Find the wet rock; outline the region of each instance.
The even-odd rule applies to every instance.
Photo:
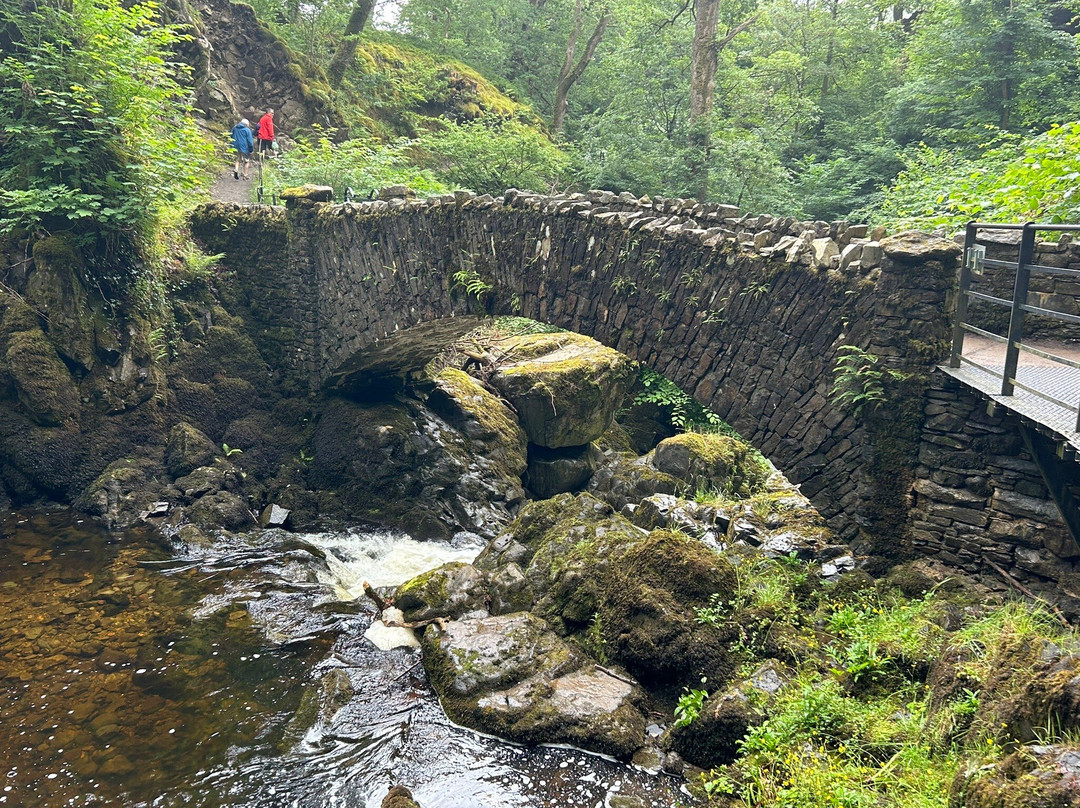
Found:
[[[211,465],[219,450],[204,433],[187,423],[181,422],[171,429],[168,436],[165,451],[165,465],[173,478],[180,478],[190,474],[197,468]]]
[[[337,712],[349,702],[355,694],[355,689],[347,672],[339,668],[333,668],[323,672],[316,682],[304,688],[299,705],[285,729],[281,741],[276,745],[280,751],[287,751],[301,741],[313,729],[329,726]]]
[[[159,478],[165,475],[161,464],[147,459],[123,459],[110,464],[77,499],[75,505],[78,509],[102,519],[110,529],[120,529],[132,526],[141,520],[143,514],[154,510],[159,499],[161,484]]]
[[[505,348],[507,362],[499,364],[490,381],[517,410],[520,422],[532,443],[549,448],[585,445],[598,438],[611,426],[616,410],[636,375],[636,364],[627,357],[583,335],[564,332],[556,334],[537,334],[513,338]]]
[[[235,492],[241,489],[243,481],[240,470],[226,461],[220,461],[215,466],[202,466],[195,469],[189,474],[175,480],[175,485],[188,500],[193,500],[208,494],[224,490]]]
[[[220,528],[235,532],[239,532],[255,527],[256,521],[248,508],[247,503],[239,496],[230,492],[220,491],[213,494],[209,494],[197,500],[187,511],[190,520],[201,530],[210,531]]]
[[[634,458],[618,455],[608,459],[607,463],[595,472],[587,488],[589,493],[606,502],[615,509],[620,511],[627,505],[636,505],[643,499],[658,494],[674,495],[687,493],[688,484],[669,474],[658,471],[651,465],[648,458]]]
[[[261,527],[265,528],[272,527],[278,527],[282,528],[286,527],[290,516],[290,511],[275,504],[270,504],[265,507],[260,515],[259,523]]]
[[[594,443],[585,446],[567,447],[560,449],[546,449],[542,447],[535,447],[530,451],[527,475],[527,487],[537,498],[546,499],[561,493],[576,491],[584,487],[604,457]]]
[[[473,566],[462,562],[451,562],[431,571],[422,574],[399,586],[394,595],[394,602],[402,611],[407,622],[412,622],[440,617],[457,618],[469,612],[486,608],[488,597],[488,583],[484,574]]]
[[[634,683],[589,664],[583,656],[557,637],[543,621],[525,612],[508,615],[452,622],[443,629],[429,628],[424,637],[424,665],[449,717],[468,726],[524,743],[564,743],[627,759],[644,741],[645,718],[638,706],[643,695]]]
[[[525,496],[518,474],[505,465],[473,453],[475,447],[465,435],[432,410],[413,399],[363,405],[336,398],[325,407],[313,438],[314,458],[306,475],[312,486],[334,490],[350,515],[398,527],[420,538],[448,538],[459,530],[468,530],[490,539],[509,523]]]
[[[678,530],[711,543],[715,543],[722,537],[726,536],[730,521],[729,513],[710,505],[704,505],[688,500],[665,494],[657,494],[642,500],[634,511],[630,520],[636,525],[645,529],[668,528]]]

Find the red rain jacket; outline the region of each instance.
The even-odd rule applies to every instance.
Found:
[[[273,119],[271,115],[267,113],[259,120],[257,136],[260,140],[274,140],[275,138]]]

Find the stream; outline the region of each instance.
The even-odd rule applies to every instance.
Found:
[[[150,529],[110,534],[68,510],[15,513],[0,520],[0,806],[204,806],[377,808],[391,784],[405,784],[424,808],[495,808],[555,806],[633,808],[690,804],[678,780],[568,748],[519,747],[453,725],[429,688],[417,649],[378,650],[362,636],[375,617],[373,604],[362,598],[362,582],[390,587],[451,560],[470,561],[482,547],[471,542],[418,542],[398,533],[357,530],[300,535],[273,530],[218,541],[210,547],[174,546]]]

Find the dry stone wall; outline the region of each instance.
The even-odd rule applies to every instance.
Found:
[[[678,200],[642,200],[607,193],[546,197],[509,191],[500,199],[463,193],[424,201],[395,198],[357,204],[327,205],[328,190],[306,189],[287,199],[288,256],[259,277],[239,269],[243,286],[274,288],[264,317],[284,342],[279,354],[314,390],[359,352],[401,330],[438,319],[478,313],[519,314],[587,334],[666,375],[738,429],[808,495],[837,532],[859,551],[889,558],[919,552],[1000,578],[989,562],[1025,580],[1071,574],[1072,560],[1063,525],[1008,419],[986,420],[975,394],[948,387],[935,365],[946,355],[950,329],[947,309],[960,254],[957,244],[922,234],[883,235],[860,226],[739,215],[737,209]],[[889,396],[856,414],[832,395],[837,359],[848,344],[869,354]],[[247,215],[243,209],[220,209],[206,218]]]

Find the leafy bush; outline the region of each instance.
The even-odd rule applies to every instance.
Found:
[[[421,196],[431,196],[446,193],[449,189],[430,172],[416,167],[410,160],[410,141],[400,140],[387,144],[382,144],[369,140],[355,138],[336,145],[324,136],[314,141],[300,139],[295,146],[270,164],[264,181],[271,192],[308,183],[333,187],[336,199],[344,199],[346,189],[351,188],[361,198],[382,187],[399,184],[407,185]]]
[[[183,38],[173,27],[160,23],[157,4],[148,2],[127,6],[119,0],[74,0],[61,4],[8,5],[0,13],[0,25],[14,41],[0,64],[0,228],[0,233],[19,226],[35,230],[72,229],[106,254],[92,280],[112,297],[126,293],[138,270],[131,246],[149,242],[162,209],[182,201],[185,194],[201,182],[212,151],[186,116],[185,91],[176,78],[184,68],[170,60],[171,48]]]
[[[974,156],[958,149],[921,146],[905,155],[905,167],[893,186],[889,188],[878,212],[878,218],[894,220],[903,226],[960,229],[968,220],[1001,221],[1078,221],[1080,212],[1080,121],[1056,126],[1034,138],[1004,134],[990,128],[988,142]]]
[[[471,189],[479,193],[500,194],[508,188],[548,192],[556,188],[562,181],[570,162],[569,155],[537,129],[512,120],[504,120],[493,123],[482,121],[448,125],[441,130],[424,134],[415,143],[416,161],[448,184]]]

